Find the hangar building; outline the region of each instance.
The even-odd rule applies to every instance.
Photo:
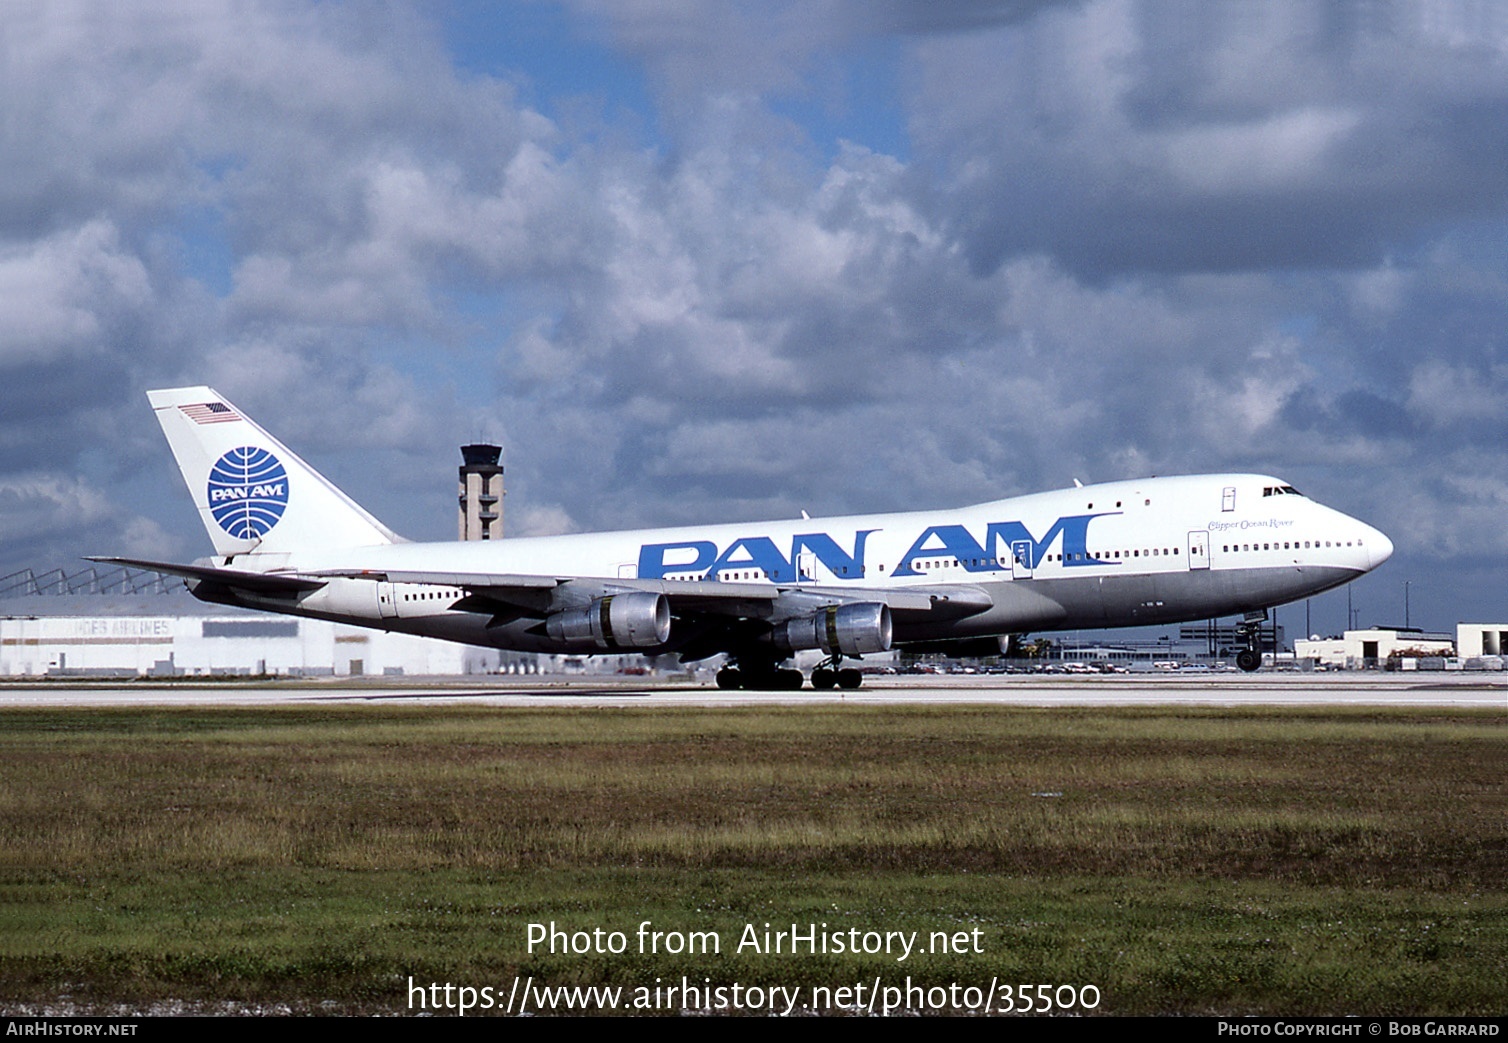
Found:
[[[364,629],[320,620],[262,616],[118,615],[110,616],[0,616],[0,676],[199,676],[232,675],[336,676],[453,675],[495,673],[508,668],[504,653],[431,639]],[[537,669],[530,656],[528,673]]]

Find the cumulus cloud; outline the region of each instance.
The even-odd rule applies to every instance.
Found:
[[[0,483],[58,491],[0,497],[0,527],[42,536],[45,516],[100,509],[125,524],[59,528],[99,550],[203,543],[194,518],[155,512],[184,502],[140,394],[146,387],[211,382],[403,533],[443,539],[452,531],[454,445],[487,436],[507,445],[510,533],[941,505],[1139,473],[1233,469],[1273,471],[1399,535],[1400,559],[1416,544],[1464,552],[1501,498],[1497,487],[1416,479],[1440,466],[1480,469],[1501,454],[1505,382],[1501,233],[1508,163],[1503,19],[1472,4],[1194,6],[1114,0],[971,3],[566,3],[570,27],[644,74],[654,106],[610,129],[559,116],[556,97],[519,94],[528,70],[457,65],[435,10],[398,3],[12,4],[6,23],[28,46],[0,49],[0,82],[10,115],[0,133]],[[873,72],[904,119],[905,146],[833,138],[803,107],[858,105]],[[98,503],[61,503],[81,472]]]
[[[1425,426],[1437,429],[1456,428],[1464,424],[1487,425],[1501,433],[1505,425],[1504,414],[1505,395],[1508,391],[1508,364],[1497,363],[1486,366],[1459,366],[1440,362],[1422,364],[1411,374],[1407,399],[1408,410]]]
[[[0,246],[0,367],[6,368],[107,350],[106,332],[118,327],[121,316],[147,308],[152,294],[145,265],[122,246],[117,230],[108,221],[96,219],[36,240]]]
[[[184,551],[183,543],[164,530],[154,519],[122,511],[106,493],[79,477],[34,472],[0,478],[0,544],[6,548],[4,575],[31,566],[37,573],[59,566],[71,571],[84,565],[79,559],[87,551],[80,548],[107,546],[116,554],[159,558]]]
[[[6,504],[4,515],[6,527],[0,536],[8,542],[34,539],[60,525],[71,527],[98,522],[110,515],[109,499],[77,478],[72,480],[46,475],[33,475],[7,479],[0,487],[0,500]]]
[[[1508,56],[1508,33],[1470,29],[1472,5],[1384,5],[1368,18],[1360,8],[1291,3],[1190,9],[1182,5],[1103,1],[1044,15],[1028,24],[928,41],[918,51],[912,132],[949,186],[959,230],[976,265],[989,268],[1018,251],[1049,251],[1071,269],[1097,279],[1130,272],[1176,272],[1366,264],[1397,239],[1443,219],[1501,214],[1507,175],[1501,134],[1483,130],[1508,112],[1508,92],[1501,74]]]

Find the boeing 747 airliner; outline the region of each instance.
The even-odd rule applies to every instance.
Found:
[[[1312,501],[1278,478],[1246,474],[1148,478],[1072,488],[946,510],[450,543],[414,543],[401,539],[210,387],[149,391],[150,400],[216,552],[190,565],[117,558],[99,559],[182,577],[201,600],[521,651],[584,654],[632,651],[693,661],[726,654],[717,683],[728,688],[800,688],[805,678],[784,664],[801,649],[827,653],[810,678],[815,688],[858,687],[861,675],[841,662],[898,646],[998,654],[1010,636],[1029,632],[1162,624],[1240,614],[1244,644],[1236,660],[1245,671],[1259,669],[1258,630],[1269,608],[1332,589],[1375,569],[1392,554],[1392,542],[1376,528]]]

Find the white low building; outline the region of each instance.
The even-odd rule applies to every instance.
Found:
[[[320,620],[247,616],[0,616],[0,676],[130,676],[277,675],[299,676],[446,675],[494,673],[511,665],[499,652],[428,638],[370,630]]]
[[[1455,644],[1448,635],[1424,633],[1420,631],[1374,628],[1363,630],[1348,630],[1339,638],[1309,638],[1294,641],[1295,658],[1301,660],[1309,659],[1330,668],[1359,669],[1368,666],[1380,666],[1396,653],[1415,651],[1424,656],[1455,656]]]
[[[1508,655],[1508,623],[1459,623],[1457,629],[1457,644],[1458,654],[1463,658]]]

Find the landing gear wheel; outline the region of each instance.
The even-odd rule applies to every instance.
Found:
[[[840,688],[849,690],[858,689],[862,683],[862,675],[858,669],[847,668],[837,671],[837,683]]]
[[[1249,612],[1235,628],[1235,637],[1247,646],[1236,654],[1236,664],[1243,672],[1254,672],[1259,670],[1262,664],[1261,644],[1263,623],[1269,616],[1265,609],[1258,612]]]
[[[790,669],[778,671],[775,676],[775,687],[784,690],[796,691],[801,689],[805,680],[800,670]]]
[[[811,676],[811,683],[813,688],[819,690],[832,689],[838,682],[837,671],[824,667],[818,667],[813,670]]]
[[[716,682],[719,689],[727,690],[741,688],[743,682],[741,672],[734,668],[723,668],[716,674]]]

